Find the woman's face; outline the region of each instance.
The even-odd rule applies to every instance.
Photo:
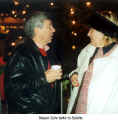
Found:
[[[103,43],[104,43],[104,34],[103,33],[96,30],[92,28],[91,28],[88,33],[88,37],[89,37],[92,44],[96,46],[97,45]]]

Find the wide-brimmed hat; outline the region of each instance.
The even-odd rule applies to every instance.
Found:
[[[91,27],[101,32],[110,37],[118,38],[118,26],[103,16],[96,12],[94,13],[88,17],[87,23],[89,27]]]

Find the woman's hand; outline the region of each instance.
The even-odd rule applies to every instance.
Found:
[[[70,77],[71,82],[73,87],[78,87],[79,85],[78,79],[78,75],[79,74],[75,73],[71,75],[73,76]]]

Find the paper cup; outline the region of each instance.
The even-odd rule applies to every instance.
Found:
[[[52,64],[51,69],[56,70],[61,69],[61,66],[59,65],[53,65]]]

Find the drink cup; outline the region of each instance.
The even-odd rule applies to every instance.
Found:
[[[61,69],[61,66],[59,65],[53,65],[52,64],[51,69],[56,70]]]

